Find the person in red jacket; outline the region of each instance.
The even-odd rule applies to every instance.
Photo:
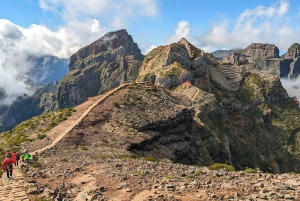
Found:
[[[2,163],[2,170],[5,171],[6,171],[7,175],[7,180],[11,180],[12,178],[13,168],[14,160],[11,158],[6,158]]]

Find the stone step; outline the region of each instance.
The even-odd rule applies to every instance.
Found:
[[[16,168],[16,166],[13,172],[13,177],[11,180],[7,181],[6,178],[6,174],[3,174],[2,178],[0,180],[0,185],[3,187],[1,188],[0,189],[0,201],[4,200],[7,201],[31,201],[29,200],[24,187],[25,181],[21,172],[20,168]]]

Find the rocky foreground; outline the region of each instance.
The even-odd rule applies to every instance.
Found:
[[[206,167],[191,166],[179,164],[175,164],[165,160],[159,162],[147,161],[147,159],[129,159],[91,158],[75,155],[72,157],[77,159],[77,165],[69,167],[64,164],[60,165],[48,166],[47,171],[33,168],[27,168],[27,181],[36,185],[34,188],[29,189],[27,193],[31,194],[35,194],[39,193],[41,197],[53,200],[74,200],[78,201],[107,200],[121,201],[129,200],[140,201],[145,200],[149,201],[154,200],[179,200],[183,201],[194,200],[300,200],[300,176],[294,173],[284,174],[272,174],[259,172],[251,173],[243,171],[210,170]]]

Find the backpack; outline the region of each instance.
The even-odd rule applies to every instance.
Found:
[[[25,160],[30,159],[31,155],[27,153],[26,153],[24,157]]]
[[[9,153],[7,153],[6,158],[11,158],[11,154]]]
[[[6,169],[7,171],[11,171],[12,169],[12,164],[11,163],[7,163],[6,165]]]

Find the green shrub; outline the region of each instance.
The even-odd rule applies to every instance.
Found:
[[[196,169],[195,175],[198,175],[203,173],[202,170],[198,169],[197,171]]]
[[[243,171],[246,173],[255,173],[259,172],[259,168],[254,169],[252,168],[248,168],[248,167]]]
[[[194,175],[193,174],[189,174],[185,177],[188,178],[194,178]]]
[[[113,105],[118,108],[120,107],[120,104],[117,102],[113,102]]]
[[[214,164],[210,166],[209,167],[210,170],[217,170],[222,169],[226,171],[235,171],[235,168],[233,166],[225,164],[217,163],[215,164]]]
[[[159,162],[159,159],[157,159],[153,157],[145,157],[144,160],[146,161]]]
[[[217,175],[213,175],[212,174],[211,179],[217,179],[219,177]]]
[[[168,175],[165,176],[165,178],[170,179],[174,178],[173,177],[173,176],[168,174]]]
[[[41,139],[40,140],[48,136],[46,134],[42,134],[38,133],[37,135],[37,139]]]
[[[80,149],[86,151],[88,150],[88,147],[84,146],[81,146]]]
[[[64,158],[59,161],[61,162],[68,162],[68,159]]]

